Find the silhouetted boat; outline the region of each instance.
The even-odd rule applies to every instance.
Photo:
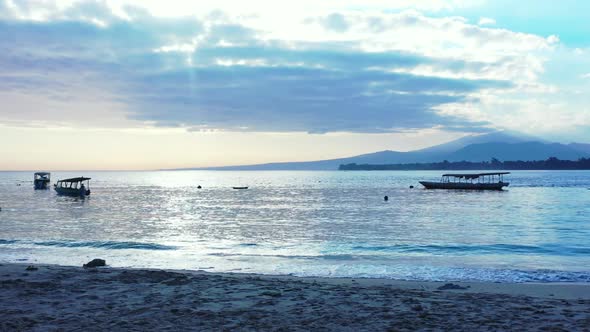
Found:
[[[34,173],[34,189],[37,190],[44,189],[48,189],[48,186],[50,182],[50,173],[48,172],[38,172]]]
[[[63,195],[79,197],[84,197],[90,195],[89,182],[91,178],[83,177],[76,177],[62,180],[58,180],[54,187],[54,188],[59,195]],[[86,185],[83,184],[86,182]]]
[[[242,190],[243,189],[248,189],[248,186],[235,186],[231,188],[236,189]]]
[[[509,172],[492,172],[488,173],[462,174],[443,174],[440,182],[418,181],[427,189],[451,189],[474,190],[502,190],[502,188],[509,185],[509,183],[503,181],[503,175],[510,174]]]

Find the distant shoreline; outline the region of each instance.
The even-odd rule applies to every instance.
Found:
[[[514,170],[590,170],[590,158],[582,158],[576,161],[568,160],[561,160],[553,157],[546,160],[532,161],[501,161],[494,159],[488,162],[471,162],[467,161],[453,162],[445,161],[434,163],[418,163],[396,164],[359,164],[353,163],[340,165],[338,169],[345,171],[368,171],[391,170],[403,171],[424,170]]]

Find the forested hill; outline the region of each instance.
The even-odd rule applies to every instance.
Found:
[[[463,161],[457,162],[452,162],[446,161],[431,163],[384,164],[359,164],[353,163],[340,165],[338,170],[590,170],[590,158],[581,158],[576,161],[568,160],[562,160],[552,157],[546,160],[532,161],[500,161],[494,158],[490,161],[478,162]]]

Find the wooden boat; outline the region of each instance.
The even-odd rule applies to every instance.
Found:
[[[502,190],[504,186],[509,186],[509,182],[504,182],[503,175],[510,174],[509,172],[493,172],[489,173],[461,174],[443,174],[440,182],[418,181],[427,189],[450,189],[473,190]]]
[[[76,177],[62,180],[58,180],[54,187],[54,188],[59,195],[64,195],[78,197],[84,197],[90,195],[89,182],[91,178],[83,177]]]
[[[231,188],[241,190],[248,189],[248,186],[235,186]]]
[[[34,189],[37,190],[48,189],[48,186],[50,182],[50,173],[48,172],[37,172],[35,173],[34,174]]]

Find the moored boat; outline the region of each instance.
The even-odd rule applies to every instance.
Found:
[[[84,197],[90,195],[89,180],[92,178],[82,177],[76,177],[62,180],[58,180],[54,187],[54,188],[59,195],[62,195],[78,197]]]
[[[35,190],[48,189],[48,186],[50,182],[50,173],[48,172],[37,172],[35,173],[34,174],[34,188]]]
[[[449,189],[472,190],[502,190],[504,186],[509,186],[509,182],[504,182],[503,175],[510,174],[509,172],[491,172],[487,173],[457,174],[443,174],[440,182],[418,181],[427,189]]]

